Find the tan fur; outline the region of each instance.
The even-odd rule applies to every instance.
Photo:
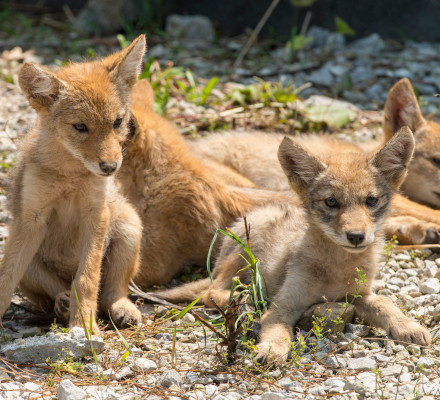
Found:
[[[282,140],[282,135],[276,134],[268,134],[254,131],[248,132],[238,132],[230,131],[209,136],[208,138],[190,142],[191,149],[204,160],[206,159],[219,165],[223,165],[247,178],[258,187],[270,190],[287,190],[288,182],[276,158],[277,149]],[[401,195],[396,195],[393,201],[391,214],[385,225],[385,232],[387,237],[397,236],[400,244],[429,243],[439,242],[440,212],[410,200]],[[316,155],[323,155],[341,151],[358,151],[359,147],[351,143],[340,140],[330,136],[305,135],[294,138],[300,144]],[[371,154],[378,146],[376,142],[363,147],[367,154]],[[417,155],[417,149],[416,154],[410,165],[409,174],[411,174]],[[405,179],[404,187],[408,181],[412,177]],[[416,135],[416,150],[418,144]]]
[[[190,153],[186,144],[176,129],[166,120],[151,110],[144,100],[143,93],[148,92],[150,86],[147,81],[143,80],[137,83],[132,92],[132,132],[126,143],[126,156],[117,177],[122,191],[136,206],[144,225],[142,244],[141,267],[135,281],[144,287],[166,283],[185,266],[196,264],[204,266],[210,244],[216,229],[225,226],[257,205],[271,200],[271,198],[286,198],[283,194],[259,190],[232,188],[225,185],[221,179],[212,175],[210,170],[197,158]],[[232,183],[235,175],[241,181],[246,179],[231,171],[229,178]],[[229,172],[225,168],[222,177]]]
[[[129,93],[136,79],[145,48],[145,39],[143,34],[127,48],[107,58],[87,63],[71,64],[54,72],[33,64],[25,64],[19,72],[19,83],[29,102],[38,112],[37,122],[25,141],[12,180],[12,184],[8,196],[13,219],[3,261],[0,268],[0,316],[5,312],[18,282],[23,293],[44,308],[53,307],[60,317],[68,317],[70,300],[69,326],[82,326],[81,319],[76,300],[76,292],[83,316],[87,322],[93,315],[93,332],[100,333],[95,320],[98,306],[98,291],[100,309],[111,316],[118,324],[139,323],[140,313],[127,297],[128,283],[138,270],[140,241],[142,232],[140,220],[133,208],[116,189],[113,174],[122,163],[122,144],[127,134],[129,117]]]
[[[440,125],[433,121],[425,120],[422,115],[410,81],[406,77],[395,84],[389,92],[385,106],[383,127],[386,141],[399,129],[406,124],[414,133],[416,143],[416,147],[413,159],[409,169],[407,178],[402,186],[402,190],[410,199],[440,209]]]
[[[355,300],[356,311],[366,322],[388,330],[395,339],[424,345],[429,344],[431,339],[428,331],[407,317],[386,297],[372,295],[371,287],[378,261],[383,248],[382,228],[393,194],[404,177],[414,146],[414,141],[411,132],[405,127],[378,152],[371,157],[360,151],[343,152],[335,149],[331,155],[314,157],[306,149],[286,138],[281,144],[278,152],[281,165],[293,188],[303,201],[304,207],[293,206],[287,202],[279,205],[270,205],[256,209],[246,216],[251,228],[250,241],[253,253],[260,261],[260,265],[267,287],[267,294],[273,303],[262,318],[262,329],[258,349],[260,357],[278,361],[286,359],[293,335],[292,328],[302,313],[313,304],[327,300],[332,301],[344,300],[345,296],[356,292],[357,267],[366,274],[366,283],[360,287],[361,297]],[[173,296],[182,299],[186,295],[188,300],[192,300],[208,289],[202,300],[208,306],[214,301],[221,306],[227,306],[232,278],[238,274],[242,282],[250,283],[250,272],[241,256],[247,256],[235,242],[225,237],[214,272],[215,278],[212,287],[209,279],[159,293],[163,297],[174,301]],[[230,229],[245,240],[243,221],[238,221]],[[365,238],[359,243],[350,242],[349,232],[362,232]],[[337,207],[330,207],[325,203],[330,197],[337,201]],[[372,206],[367,203],[369,196],[377,197],[377,202]]]

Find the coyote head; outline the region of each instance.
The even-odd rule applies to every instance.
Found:
[[[407,177],[402,185],[402,191],[413,200],[439,208],[440,206],[440,125],[432,121],[425,120],[422,115],[415,95],[411,84],[408,79],[404,78],[395,84],[389,92],[385,106],[383,127],[386,140],[390,139],[401,127],[407,126],[414,132],[415,144],[415,150],[413,159],[409,166]]]
[[[30,104],[37,112],[39,116],[38,128],[41,134],[49,136],[63,145],[67,152],[94,174],[108,176],[113,174],[120,167],[122,160],[122,145],[128,130],[127,125],[130,117],[129,106],[130,90],[136,81],[145,49],[145,38],[142,34],[126,48],[108,57],[95,61],[70,64],[54,72],[40,66],[28,63],[24,64],[19,73],[19,83]]]
[[[414,147],[414,140],[411,131],[405,126],[372,157],[360,152],[334,154],[326,158],[319,159],[288,138],[284,139],[279,148],[278,156],[282,167],[290,182],[292,187],[300,196],[308,215],[310,223],[331,240],[351,252],[361,252],[374,242],[389,208],[393,193],[397,190],[405,177]]]

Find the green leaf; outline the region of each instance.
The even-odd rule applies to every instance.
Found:
[[[349,36],[353,36],[355,35],[355,31],[348,25],[348,23],[341,18],[337,16],[335,16],[335,27],[337,32],[344,35]]]
[[[196,299],[188,305],[182,310],[181,310],[179,314],[177,314],[176,318],[179,319],[180,319],[195,306],[198,302],[203,296],[205,294],[202,294]]]

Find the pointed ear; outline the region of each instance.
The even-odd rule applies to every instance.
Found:
[[[404,126],[408,126],[414,133],[421,125],[425,123],[419,106],[411,84],[407,78],[403,78],[394,85],[389,92],[387,98],[384,111],[384,115],[383,128],[386,140],[388,140],[400,129]]]
[[[146,48],[145,41],[145,35],[140,35],[127,47],[119,52],[103,59],[104,64],[107,66],[112,80],[116,85],[124,91],[130,91],[133,85],[135,84],[139,74],[143,56]]]
[[[398,189],[403,182],[406,176],[408,166],[411,160],[413,153],[415,144],[414,137],[410,129],[406,126],[398,131],[372,158],[371,163],[374,167],[378,169],[392,187]]]
[[[278,158],[282,168],[288,178],[294,189],[301,191],[305,189],[318,175],[326,169],[325,165],[306,150],[285,136],[279,147],[278,154]]]
[[[21,68],[18,75],[18,81],[22,91],[27,98],[31,106],[38,111],[39,109],[46,108],[53,104],[57,98],[61,89],[66,85],[52,73],[32,63],[25,63]]]

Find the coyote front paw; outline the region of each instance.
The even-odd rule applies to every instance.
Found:
[[[281,364],[287,360],[288,355],[290,348],[290,341],[286,339],[285,341],[266,341],[262,342],[257,345],[258,353],[257,352],[256,360],[261,363],[277,364]]]
[[[431,342],[431,335],[429,331],[424,327],[413,321],[408,319],[397,322],[390,330],[391,336],[396,340],[408,343],[414,343],[420,345],[429,345]]]
[[[61,322],[65,322],[69,321],[70,305],[70,291],[60,292],[55,298],[54,305],[54,311],[57,317]]]
[[[125,328],[125,327],[136,326],[140,324],[141,320],[141,314],[137,307],[127,298],[122,298],[117,301],[111,305],[110,312],[112,320],[119,326]]]
[[[90,329],[90,322],[92,318],[92,330],[91,332],[93,335],[100,336],[101,332],[96,321],[96,312],[86,308],[81,308],[82,318],[79,311],[74,312],[74,315],[71,314],[69,324],[69,328],[76,327],[84,327],[84,324],[88,332]]]

